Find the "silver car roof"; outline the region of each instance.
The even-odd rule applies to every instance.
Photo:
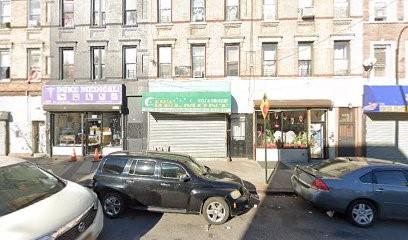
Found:
[[[4,156],[0,156],[0,167],[3,167],[11,165],[20,163],[25,162],[26,162],[26,160],[14,157]]]

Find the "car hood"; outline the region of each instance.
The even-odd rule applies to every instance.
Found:
[[[232,184],[236,185],[243,186],[243,182],[241,178],[235,175],[225,171],[214,170],[212,169],[204,176],[209,180],[224,183]]]
[[[68,181],[66,185],[62,190],[51,196],[33,204],[9,214],[0,217],[0,239],[37,239],[46,235],[54,232],[79,216],[92,206],[95,198],[89,190],[77,184]]]

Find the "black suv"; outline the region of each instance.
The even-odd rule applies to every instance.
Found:
[[[227,172],[213,170],[196,162],[193,158],[187,155],[163,152],[145,152],[141,153],[117,152],[103,158],[95,174],[93,183],[94,189],[101,200],[104,212],[108,217],[114,218],[120,215],[127,207],[152,211],[203,214],[206,220],[211,224],[222,224],[228,220],[230,216],[234,216],[245,212],[249,207],[250,194],[239,177]]]

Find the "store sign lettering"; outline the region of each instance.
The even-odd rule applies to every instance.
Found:
[[[104,85],[97,85],[93,86],[85,85],[65,86],[57,85],[49,85],[43,86],[42,99],[43,105],[64,105],[87,104],[103,104],[122,105],[122,85],[118,84],[106,84]]]
[[[229,92],[167,92],[155,92],[144,94],[142,103],[142,110],[146,112],[203,112],[201,113],[210,112],[227,113],[231,112],[231,96]]]

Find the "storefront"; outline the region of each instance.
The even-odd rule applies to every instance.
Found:
[[[228,118],[231,112],[231,96],[230,92],[152,92],[143,94],[142,111],[149,113],[148,128],[148,149],[153,150],[159,150],[186,153],[199,158],[225,158],[228,154],[228,145],[227,136]]]
[[[269,114],[266,120],[266,131],[264,128],[264,120],[261,112],[259,108],[261,101],[255,101],[254,119],[256,123],[254,130],[256,149],[255,155],[257,161],[265,161],[265,141],[267,150],[267,161],[306,161],[309,159],[324,159],[328,157],[328,114],[332,109],[333,105],[330,100],[271,100],[269,105],[270,107]]]
[[[76,155],[82,155],[93,154],[97,148],[104,155],[114,151],[123,150],[123,141],[125,134],[125,117],[124,112],[125,106],[123,98],[125,89],[121,84],[99,84],[97,85],[47,85],[43,87],[42,95],[43,107],[47,113],[49,121],[49,155],[71,155],[75,149]]]
[[[365,144],[366,156],[369,157],[407,162],[408,154],[408,111],[407,107],[408,95],[408,86],[364,86],[364,96],[363,107],[365,122]]]

